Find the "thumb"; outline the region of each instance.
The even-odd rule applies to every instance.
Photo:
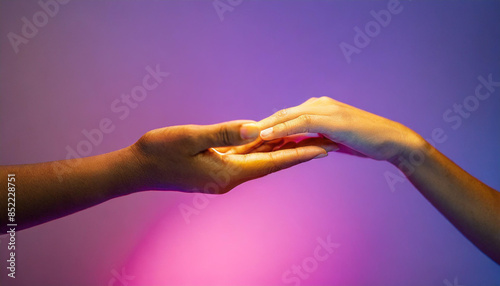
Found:
[[[208,149],[212,147],[235,146],[245,144],[253,141],[259,137],[260,130],[255,123],[255,121],[245,120],[237,120],[216,124],[203,126],[201,127],[198,145],[200,151]]]

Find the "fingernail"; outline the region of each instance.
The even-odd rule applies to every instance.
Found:
[[[324,151],[330,152],[339,150],[339,147],[335,145],[324,145],[326,146],[320,146],[324,149],[326,150]]]
[[[313,158],[316,159],[323,158],[328,156],[328,153],[322,153],[320,154]]]
[[[260,129],[258,128],[256,124],[252,123],[248,123],[241,126],[240,131],[240,135],[242,139],[246,140],[250,139],[254,139],[258,137]]]
[[[267,137],[271,134],[272,134],[273,130],[273,127],[269,127],[271,128],[268,128],[260,132],[260,135],[262,138]]]

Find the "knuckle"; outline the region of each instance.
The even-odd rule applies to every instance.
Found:
[[[323,104],[332,105],[336,105],[340,104],[340,102],[332,98],[326,96],[322,96],[318,101]]]
[[[300,121],[303,123],[309,124],[310,122],[311,124],[311,116],[306,114],[299,116],[300,117]]]
[[[288,111],[286,108],[284,109],[282,109],[276,113],[276,117],[279,118],[281,118],[287,115]]]
[[[281,123],[276,126],[277,128],[276,132],[279,133],[283,133],[281,132],[285,131],[287,136],[290,134],[290,127],[291,127],[289,122],[285,122]]]
[[[296,158],[300,158],[302,157],[302,153],[303,153],[301,149],[299,148],[295,148],[290,151],[294,152],[294,157]]]
[[[307,114],[305,114],[300,116],[299,115],[299,119],[301,123],[301,124],[305,127],[303,128],[307,130],[303,130],[306,131],[310,128],[307,127],[311,125],[313,120],[311,116]]]
[[[313,102],[319,99],[316,97],[312,97],[310,98],[305,102]]]
[[[217,131],[217,141],[220,142],[226,146],[230,146],[231,144],[231,140],[228,128],[226,126],[222,126],[219,129],[218,133]]]

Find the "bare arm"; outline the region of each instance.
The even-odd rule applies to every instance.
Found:
[[[407,177],[426,199],[430,202],[462,233],[481,250],[500,265],[500,193],[480,181],[465,171],[425,141],[423,143],[421,151],[424,156],[424,161],[416,166],[413,172],[408,173],[406,168],[400,165],[400,160],[392,160],[392,163],[406,173]],[[408,155],[403,155],[408,160]]]
[[[264,140],[271,140],[301,133],[319,133],[339,144],[341,152],[368,157],[378,160],[388,161],[403,171],[415,187],[460,231],[483,252],[495,261],[500,264],[500,193],[481,182],[463,170],[433,147],[420,136],[410,129],[398,123],[326,97],[312,98],[298,106],[283,110],[259,122],[258,126],[262,129],[261,136]],[[410,157],[420,155],[424,158],[419,164],[415,164],[410,168],[401,162],[411,162]]]
[[[0,174],[2,181],[7,180],[8,174],[15,174],[13,183],[15,187],[15,219],[13,223],[17,223],[18,229],[22,229],[46,222],[78,211],[103,202],[109,199],[132,192],[138,188],[134,179],[139,171],[137,161],[129,147],[111,153],[80,159],[56,162],[66,166],[68,173],[59,180],[57,171],[54,171],[54,162],[25,165],[0,166]],[[0,216],[2,220],[1,229],[4,234],[8,218],[7,209],[2,208]],[[0,194],[2,205],[7,206],[7,183],[5,183]]]
[[[309,146],[297,145],[293,149],[275,150],[273,143],[265,144],[259,138],[259,128],[248,121],[232,121],[224,123],[204,126],[192,125],[168,127],[150,131],[143,136],[132,146],[110,153],[86,158],[29,165],[0,166],[0,173],[2,184],[0,199],[2,206],[0,232],[5,233],[8,217],[6,208],[8,196],[7,183],[8,174],[15,174],[15,222],[18,229],[30,227],[73,213],[116,197],[144,190],[173,190],[189,192],[224,193],[244,182],[326,154],[325,149],[332,145],[325,140],[318,139]],[[211,147],[223,147],[215,150]],[[319,146],[325,144],[324,148]]]

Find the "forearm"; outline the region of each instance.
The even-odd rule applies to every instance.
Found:
[[[0,197],[3,211],[0,215],[2,222],[0,226],[3,234],[7,223],[7,200],[7,174],[15,174],[15,221],[19,230],[59,218],[103,202],[112,198],[134,192],[140,188],[140,184],[137,180],[140,171],[137,160],[129,147],[124,149],[101,155],[79,159],[28,165],[0,166],[0,174],[3,182]],[[64,167],[64,173],[58,172],[54,164],[59,164]]]
[[[412,164],[413,170],[408,171],[407,167],[401,165],[401,158],[391,162],[403,171],[411,182],[422,194],[432,204],[460,231],[472,242],[487,255],[500,264],[500,193],[480,181],[465,171],[429,144],[422,139],[420,147],[411,151],[419,150],[423,157],[423,161]],[[406,152],[402,159],[411,162],[409,158],[411,152]]]
[[[485,253],[500,264],[500,193],[487,186],[463,170],[434,148],[418,134],[401,124],[326,97],[310,99],[298,106],[285,109],[274,114],[258,123],[262,131],[261,138],[267,141],[303,133],[320,133],[332,141],[340,143],[342,147],[339,152],[357,155],[363,155],[378,160],[387,160],[400,169],[420,192],[468,238]]]

